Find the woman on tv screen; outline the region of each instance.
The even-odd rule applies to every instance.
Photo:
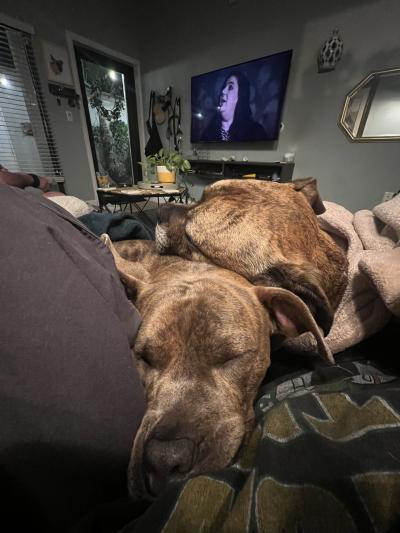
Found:
[[[202,135],[202,141],[213,141],[217,140],[226,141],[260,140],[265,138],[266,134],[262,126],[253,119],[250,107],[250,85],[246,76],[240,72],[234,71],[227,76],[224,82],[219,96],[219,100],[216,113],[212,117],[209,124]]]
[[[278,139],[283,103],[285,95],[291,60],[292,50],[286,51],[195,76],[191,80],[191,142],[228,142],[269,141]]]

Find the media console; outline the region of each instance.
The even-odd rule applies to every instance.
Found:
[[[293,171],[294,167],[294,163],[278,162],[260,162],[211,160],[189,159],[193,173],[200,178],[215,180],[233,178],[253,177],[256,179],[281,182],[288,182],[292,180]]]

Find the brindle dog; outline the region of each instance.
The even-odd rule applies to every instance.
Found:
[[[187,259],[211,262],[240,274],[256,285],[275,286],[290,290],[305,302],[325,334],[329,332],[334,314],[345,288],[347,279],[347,260],[345,255],[330,236],[319,227],[316,215],[325,211],[318,193],[315,179],[307,178],[284,184],[255,180],[221,180],[205,188],[202,198],[196,205],[168,205],[161,210],[159,223],[156,229],[157,250],[162,254],[175,254]]]
[[[134,443],[128,473],[129,487],[133,498],[154,497],[169,480],[177,480],[224,467],[231,462],[252,427],[254,418],[253,404],[257,390],[270,364],[270,340],[272,336],[295,336],[309,330],[316,338],[321,356],[331,363],[333,358],[325,345],[318,328],[306,305],[291,292],[280,288],[255,287],[242,276],[211,264],[188,261],[175,256],[159,256],[152,241],[128,241],[112,244],[108,236],[103,234],[103,240],[112,251],[119,272],[128,294],[141,313],[142,319],[134,347],[134,358],[147,395],[147,409]]]

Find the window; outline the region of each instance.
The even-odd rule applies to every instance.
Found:
[[[53,135],[51,129],[34,56],[31,35],[22,31],[0,24],[0,164],[12,171],[32,172],[44,176],[62,176],[62,172]]]
[[[75,50],[83,102],[91,145],[94,166],[97,174],[109,178],[110,182],[117,185],[132,184],[141,176],[141,168],[139,162],[141,158],[138,125],[134,71],[132,66],[121,62],[93,50],[76,45]]]

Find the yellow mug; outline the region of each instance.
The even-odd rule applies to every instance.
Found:
[[[104,176],[98,176],[97,180],[98,178],[99,187],[104,188],[109,186],[109,179],[107,175],[102,175]]]

